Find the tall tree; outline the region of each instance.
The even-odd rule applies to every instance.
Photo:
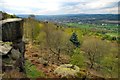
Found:
[[[70,40],[76,47],[79,47],[80,45],[80,41],[79,43],[78,38],[75,32],[74,32],[71,37]]]
[[[31,27],[30,25],[31,29],[31,41],[33,44],[34,36],[34,31],[33,30],[35,26],[34,19],[35,21],[35,15],[29,15],[29,17],[28,17],[30,20]]]
[[[57,31],[56,27],[57,26],[55,26],[50,23],[45,23],[45,25],[44,30],[46,34],[46,39],[47,45],[49,49],[52,53],[55,53],[53,54],[57,56],[54,58],[58,59],[56,60],[58,64],[60,61],[60,56],[62,52],[63,54],[65,47],[66,49],[67,43],[68,40],[69,42],[69,37],[67,40],[67,38],[62,30],[58,29]]]

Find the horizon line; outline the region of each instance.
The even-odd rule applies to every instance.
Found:
[[[45,15],[97,15],[95,14],[100,15],[105,15],[109,14],[114,15],[120,15],[120,14],[107,13],[81,13],[73,14],[75,13],[71,14],[14,14],[17,15],[42,15],[40,16]]]

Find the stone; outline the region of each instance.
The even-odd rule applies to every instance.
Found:
[[[48,61],[44,60],[46,59],[40,58],[38,59],[39,63],[44,64],[42,65],[48,64]]]
[[[4,65],[7,65],[14,64],[14,61],[10,58],[3,58],[2,61]]]
[[[12,49],[11,51],[11,55],[10,55],[12,59],[16,60],[16,59],[20,58],[20,54],[21,54],[19,51],[19,50]]]
[[[61,65],[54,70],[54,73],[57,74],[62,77],[76,77],[80,70],[80,68],[78,66],[70,64],[64,64],[62,65]]]
[[[25,43],[22,41],[18,42],[20,43],[15,43],[13,44],[13,48],[18,49],[19,49],[20,52],[23,53],[25,52]]]
[[[11,45],[6,43],[0,42],[0,43],[0,55],[5,55],[13,48],[10,46]]]

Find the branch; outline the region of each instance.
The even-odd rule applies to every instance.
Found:
[[[57,54],[57,52],[53,51],[50,47],[50,51],[51,51],[55,54]]]

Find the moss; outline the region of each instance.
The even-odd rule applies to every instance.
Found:
[[[71,64],[65,64],[60,66],[56,69],[55,69],[54,73],[58,73],[57,74],[62,76],[63,77],[73,77],[77,76],[77,74],[79,71],[79,67],[76,66]]]

